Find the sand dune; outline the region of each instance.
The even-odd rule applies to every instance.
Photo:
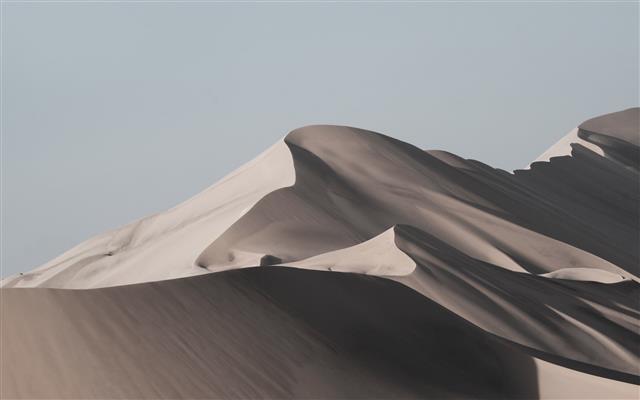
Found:
[[[596,153],[619,163],[626,167],[637,170],[640,162],[640,138],[638,134],[638,126],[640,126],[640,108],[633,108],[593,118],[584,122],[557,143],[551,147],[534,161],[549,161],[552,157],[565,156],[571,155],[574,146],[583,146]]]
[[[613,393],[632,398],[638,387],[578,372],[567,373],[512,345],[488,335],[430,300],[392,281],[359,275],[271,267],[245,269],[162,282],[80,291],[48,289],[4,289],[2,306],[3,324],[3,361],[12,368],[3,368],[2,397],[43,398],[257,398],[535,398],[539,396],[539,376],[544,378],[542,386],[550,397],[561,396],[572,383],[593,398],[604,398]]]
[[[471,258],[438,239],[412,227],[403,227],[398,243],[400,248],[409,251],[419,266],[413,274],[395,278],[487,332],[539,351],[589,365],[591,373],[633,381],[639,372],[640,360],[638,353],[638,312],[637,300],[640,296],[640,285],[632,281],[610,284],[573,281],[562,281],[511,271]]]
[[[119,229],[104,233],[81,244],[35,270],[3,280],[2,285],[6,287],[19,286],[30,286],[82,288],[110,286],[152,281],[195,275],[206,272],[194,265],[194,261],[203,248],[229,227],[267,193],[294,183],[295,177],[291,157],[284,143],[280,141],[255,159],[238,169],[198,195],[167,211],[138,220]],[[141,263],[153,266],[146,268],[138,268]]]
[[[451,165],[437,156],[384,136],[351,128],[316,126],[294,131],[284,139],[291,149],[296,170],[296,184],[268,194],[209,246],[199,257],[197,264],[210,269],[228,265],[258,265],[257,261],[237,260],[238,255],[250,253],[258,257],[268,254],[286,263],[357,244],[370,239],[397,224],[411,225],[439,238],[469,256],[513,271],[543,273],[570,267],[589,267],[602,269],[632,279],[639,279],[638,255],[632,242],[639,234],[632,218],[638,214],[637,204],[633,201],[634,175],[624,176],[625,189],[630,196],[607,208],[600,206],[593,216],[577,219],[570,215],[574,200],[570,197],[581,194],[577,189],[564,196],[554,195],[556,202],[550,205],[542,198],[532,198],[533,186],[537,184],[538,169],[502,178],[500,172],[494,172],[494,184],[486,184],[486,173],[477,163],[467,162],[467,166]],[[604,243],[603,232],[595,227],[600,225],[626,247],[617,253]],[[610,185],[615,181],[603,172],[603,185]],[[331,144],[337,141],[341,144],[337,150]],[[553,188],[540,188],[549,193]],[[574,238],[570,243],[565,237]]]
[[[415,270],[416,264],[407,254],[399,249],[396,244],[396,226],[373,238],[354,246],[325,253],[305,259],[282,265],[298,268],[344,272],[390,277],[408,275]]]
[[[295,130],[263,154],[202,193],[172,209],[95,237],[35,270],[2,279],[2,396],[29,398],[499,398],[637,398],[640,379],[640,241],[639,110],[635,108],[587,120],[525,169],[510,173],[442,151],[426,151],[378,133],[343,126],[310,126]]]

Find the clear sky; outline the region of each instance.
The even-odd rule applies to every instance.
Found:
[[[638,105],[638,3],[381,3],[375,4],[265,3],[105,3],[4,3],[2,5],[2,276],[31,269],[95,234],[169,207],[195,194],[250,159],[295,127],[319,123],[351,125],[384,133],[426,149],[443,149],[508,170],[524,166],[580,122],[593,116]]]

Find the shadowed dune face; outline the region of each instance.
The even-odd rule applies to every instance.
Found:
[[[534,228],[548,235],[555,235],[558,239],[604,258],[636,277],[640,276],[640,249],[637,245],[640,241],[640,175],[635,171],[623,168],[608,159],[598,156],[581,145],[574,145],[570,156],[558,157],[545,164],[534,164],[530,170],[516,171],[514,179],[529,187],[533,191],[537,193],[555,208],[557,217],[552,221],[531,219]]]
[[[461,317],[488,332],[554,356],[556,361],[575,361],[587,364],[589,373],[636,382],[640,371],[640,361],[638,350],[640,335],[638,300],[640,296],[640,285],[630,280],[610,285],[598,283],[548,278],[510,271],[468,257],[440,240],[410,226],[401,226],[397,229],[396,242],[399,248],[411,256],[418,266],[412,275],[394,278],[445,307]]]
[[[377,133],[341,126],[311,126],[295,130],[264,154],[199,195],[170,210],[89,240],[35,271],[2,280],[2,393],[3,397],[116,398],[637,398],[640,379],[640,241],[639,108],[591,119],[578,127],[525,169],[510,173],[442,151],[425,151]]]
[[[2,397],[45,398],[371,398],[537,398],[537,370],[531,357],[490,337],[419,294],[387,280],[359,275],[277,268],[253,268],[171,281],[83,291],[35,289],[4,289],[2,306],[3,326]]]
[[[628,170],[578,144],[574,144],[570,155],[553,157],[549,162],[534,162],[529,169],[515,171],[513,175],[478,162],[456,159],[459,169],[491,190],[487,196],[498,206],[510,212],[501,216],[530,230],[580,249],[608,261],[629,273],[626,277],[638,277],[640,273],[640,252],[636,244],[640,241],[640,217],[638,205],[640,198],[640,177],[636,172]],[[570,266],[600,268],[599,263],[584,263]],[[611,269],[606,270],[615,273],[620,273]],[[448,159],[457,157],[449,154]]]
[[[581,129],[578,132],[578,136],[583,139],[598,146],[602,149],[605,156],[623,165],[628,168],[638,171],[638,167],[640,163],[640,148],[636,145],[630,145],[626,141],[602,134],[601,134]]]

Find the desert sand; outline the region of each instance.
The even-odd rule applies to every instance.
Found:
[[[378,133],[350,127],[319,125],[294,130],[257,158],[183,204],[88,240],[39,268],[1,280],[1,398],[603,398],[639,398],[640,389],[640,108],[599,116],[581,124],[525,168],[512,173],[442,151],[426,151]]]

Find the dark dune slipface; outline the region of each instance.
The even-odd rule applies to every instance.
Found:
[[[640,242],[640,177],[637,172],[623,168],[611,160],[598,155],[579,144],[574,144],[570,155],[554,157],[549,162],[534,162],[529,169],[518,170],[510,174],[477,161],[465,160],[448,153],[434,152],[436,156],[444,160],[477,182],[475,186],[483,188],[482,196],[493,203],[494,207],[506,211],[498,216],[533,231],[571,245],[607,260],[635,276],[640,276],[640,250],[636,244]]]
[[[640,359],[637,351],[640,344],[638,299],[640,299],[640,285],[633,281],[624,281],[613,284],[554,279],[510,271],[470,258],[436,238],[410,226],[398,226],[396,230],[396,242],[399,248],[411,256],[418,265],[413,274],[394,278],[442,305],[461,317],[488,332],[539,351],[542,359],[545,354],[553,355],[554,362],[567,365],[580,362],[588,373],[640,384]]]
[[[92,290],[4,289],[2,293],[3,347],[2,398],[47,398],[459,398],[537,398],[537,370],[532,357],[489,336],[419,294],[393,281],[359,275],[268,267],[232,271],[171,281]]]

